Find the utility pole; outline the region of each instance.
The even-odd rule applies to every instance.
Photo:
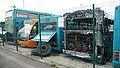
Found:
[[[80,4],[81,9],[80,7],[81,11],[82,10],[83,4]]]
[[[23,9],[25,9],[25,7],[24,0],[23,1]]]

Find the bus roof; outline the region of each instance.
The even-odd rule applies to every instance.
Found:
[[[61,15],[59,15],[48,13],[41,12],[28,10],[15,8],[13,9],[6,12],[6,13],[10,11],[15,10],[27,12],[39,14],[48,15],[57,17],[61,17]]]
[[[120,5],[116,7],[115,10],[116,10],[120,11]]]

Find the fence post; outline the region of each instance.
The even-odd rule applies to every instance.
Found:
[[[96,45],[95,38],[95,23],[96,25],[95,20],[95,7],[93,3],[93,68],[95,68],[95,62],[96,64],[95,59],[96,59],[95,50]]]
[[[40,39],[39,42],[41,43],[38,45],[40,48],[40,56],[42,60],[42,48],[41,35],[41,24],[40,19],[40,15],[39,13],[39,18],[38,27],[38,31]],[[39,50],[39,49],[38,48],[38,50]]]
[[[14,9],[15,14],[14,12],[13,16],[14,14],[13,18],[14,28],[13,26],[14,30],[14,35],[13,36],[16,48],[16,51],[18,51],[18,47],[17,38],[17,28],[16,24],[17,26],[16,19],[16,10]]]
[[[3,25],[4,27],[3,23],[5,22],[1,22],[2,32],[2,42],[4,47],[4,41],[3,30]]]
[[[15,41],[16,51],[18,51],[18,47],[17,40],[17,32],[16,21],[14,21],[15,25],[14,29],[15,31]]]

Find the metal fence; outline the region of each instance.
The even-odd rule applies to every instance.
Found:
[[[94,63],[96,64],[96,68],[100,68],[103,67],[108,68],[112,68],[112,63],[111,65],[112,60],[113,44],[113,34],[114,16],[114,10],[116,6],[120,5],[120,1],[116,0],[118,1],[112,1],[101,3],[94,4],[94,8],[93,10],[93,5],[82,5],[82,4],[78,7],[77,7],[66,9],[55,11],[52,12],[58,14],[63,14],[64,17],[66,17],[66,20],[64,24],[65,29],[64,30],[64,40],[66,43],[64,45],[64,53],[68,55],[69,57],[71,56],[75,56],[80,57],[76,60],[82,59],[82,60],[90,62],[90,65],[86,66],[88,65],[84,63],[79,63],[78,66],[81,65],[83,65],[83,68],[90,68],[94,67]],[[77,68],[77,64],[76,62],[74,63],[70,63],[73,61],[70,61],[68,65],[71,65],[72,67],[72,64]],[[95,25],[93,25],[93,23],[95,20]],[[105,64],[100,66],[99,65],[99,64]],[[95,35],[94,32],[94,28],[95,30]],[[88,58],[89,55],[89,60]],[[73,57],[72,58],[74,61]],[[94,55],[95,53],[95,57]],[[94,61],[95,59],[95,63]],[[93,66],[92,64],[93,62]]]
[[[59,24],[62,25],[64,34],[64,40],[63,53],[59,53],[54,51],[52,51],[51,55],[46,57],[43,57],[42,61],[46,62],[52,66],[63,68],[112,68],[112,63],[111,65],[112,60],[112,56],[113,40],[113,36],[114,14],[114,10],[117,5],[120,5],[120,1],[119,0],[117,1],[113,1],[101,3],[94,4],[88,5],[81,5],[77,7],[55,11],[52,11],[52,13],[58,14],[63,16],[64,20],[64,23]],[[7,47],[15,49],[16,46],[16,51],[20,51],[24,54],[28,56],[30,56],[32,50],[36,48],[23,48],[18,46],[17,39],[17,30],[15,27],[15,39],[16,43],[15,46],[9,46],[11,45],[6,44]],[[33,57],[39,60],[40,57],[39,56],[37,57]],[[42,31],[39,28],[40,32]],[[42,51],[40,51],[41,53],[42,55]],[[40,56],[42,57],[41,54]],[[40,19],[39,20],[40,22]],[[40,27],[40,24],[39,25]],[[40,37],[41,39],[41,36]]]

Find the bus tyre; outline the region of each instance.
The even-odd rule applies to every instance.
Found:
[[[51,45],[46,43],[42,43],[42,48],[41,46],[42,52],[42,56],[47,56],[51,54]],[[39,55],[41,54],[40,51],[40,42],[37,46],[37,50]]]

